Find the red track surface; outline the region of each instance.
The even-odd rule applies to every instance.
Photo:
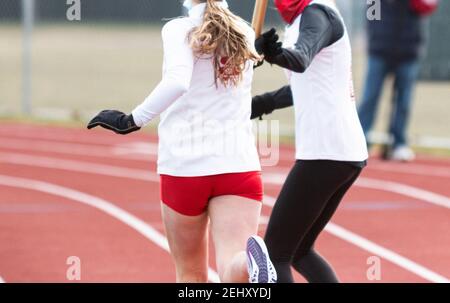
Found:
[[[155,154],[150,154],[156,138],[142,133],[124,137],[99,131],[12,124],[2,124],[0,131],[0,275],[6,282],[66,282],[67,258],[72,255],[81,258],[82,282],[174,282],[174,270],[169,254],[159,245],[124,222],[99,209],[68,197],[30,189],[33,180],[45,182],[44,187],[56,185],[76,191],[77,195],[87,194],[104,200],[143,221],[151,228],[163,234],[159,205],[159,187],[155,173]],[[350,191],[333,220],[334,225],[324,232],[317,244],[318,250],[331,261],[342,280],[346,282],[369,282],[366,276],[368,258],[377,254],[379,250],[373,251],[374,246],[384,248],[381,260],[382,282],[419,282],[440,281],[450,278],[450,160],[424,157],[412,164],[387,163],[373,159],[363,174],[361,182]],[[279,166],[264,168],[267,195],[276,198],[283,178],[292,164],[293,150],[282,146]],[[367,188],[367,181],[371,186],[378,181],[390,181],[393,188],[383,187]],[[271,208],[265,205],[262,214],[269,217]],[[349,237],[348,233],[340,234],[341,228],[360,238]],[[404,185],[408,186],[406,192],[396,192],[398,188],[405,190]],[[262,235],[266,226],[262,223],[260,230]],[[214,270],[214,259],[210,266]]]

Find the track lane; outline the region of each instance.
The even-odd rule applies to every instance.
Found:
[[[122,164],[122,159],[116,160],[112,157],[109,159],[104,159],[98,158],[93,162],[97,162],[112,163],[109,161],[114,161],[114,165],[118,165],[126,167],[132,166],[137,168],[142,167],[148,170],[150,161],[141,161],[144,159],[140,159],[137,161],[129,160],[124,160]],[[79,142],[85,143],[85,135],[84,131],[74,130],[70,130],[74,133],[70,136],[64,135],[64,130],[60,130],[58,135],[60,138],[64,138],[67,142],[72,142],[74,138]],[[102,140],[101,144],[95,143],[91,143],[95,146],[100,145],[109,149],[111,145],[108,146],[108,141],[115,142],[120,141],[121,143],[123,137],[119,137],[114,135],[110,136],[108,135],[104,137],[102,136]],[[282,159],[280,166],[282,170],[287,169],[292,165],[292,161],[286,161]],[[137,141],[134,140],[147,140],[150,138],[145,135],[143,136],[137,136],[126,142],[132,143]],[[76,159],[80,156],[67,156],[60,153],[54,156],[60,158],[62,157],[70,159]],[[46,134],[45,140],[54,139],[51,128]],[[433,165],[441,165],[441,162],[437,161],[432,163],[432,165],[428,165],[425,163],[420,163],[427,165],[427,169],[433,169]],[[408,173],[397,174],[399,179],[403,179],[410,174]],[[22,132],[24,138],[29,134],[30,128],[28,128]],[[93,160],[90,156],[82,156],[84,160]],[[345,218],[345,223],[349,222],[353,219],[349,218]],[[48,155],[45,151],[40,155]],[[366,214],[362,213],[362,217],[366,217]],[[287,156],[289,152],[289,148],[286,154]],[[377,191],[377,196],[381,195]],[[368,170],[366,170],[370,172],[370,165]],[[276,185],[273,190],[276,191]],[[284,148],[282,152],[284,155]],[[84,135],[80,135],[81,132]],[[31,151],[30,154],[34,154]],[[280,169],[278,167],[274,169]],[[33,141],[35,139],[30,139]],[[54,140],[55,142],[58,140]]]
[[[67,265],[66,261],[69,256],[78,256],[81,260],[81,277],[83,282],[124,282],[139,281],[143,282],[172,281],[174,277],[173,271],[167,270],[171,265],[170,256],[128,226],[106,214],[85,205],[78,204],[69,198],[27,189],[27,181],[22,179],[11,182],[11,177],[0,177],[0,190],[2,194],[0,201],[0,236],[2,245],[0,247],[0,271],[9,282],[69,282],[66,278]],[[162,275],[158,278],[151,274],[156,270]],[[5,180],[10,182],[5,187]]]
[[[77,163],[68,163],[72,165],[72,168],[77,167],[76,165],[73,165]],[[128,176],[127,176],[126,177],[125,175],[121,177],[130,178],[129,174]],[[109,180],[108,182],[105,180],[104,179],[105,183],[109,183]],[[137,179],[139,180],[139,178],[134,178]],[[439,281],[439,279],[435,280],[438,281]],[[117,177],[117,176],[118,175],[114,176]],[[156,180],[155,180],[156,182],[158,181]],[[37,162],[39,161],[34,161]],[[80,166],[82,165],[77,165]],[[31,165],[31,162],[30,163]]]

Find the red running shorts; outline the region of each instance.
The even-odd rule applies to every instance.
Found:
[[[263,198],[263,187],[262,183],[261,172],[256,171],[250,172],[221,174],[217,175],[194,177],[181,177],[165,175],[161,175],[160,190],[162,202],[175,211],[186,216],[196,216],[200,215],[206,211],[210,200],[215,197],[227,195],[231,195],[238,196],[261,202]]]

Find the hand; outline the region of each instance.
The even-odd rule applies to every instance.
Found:
[[[256,118],[262,119],[262,117],[264,114],[264,105],[259,99],[258,101],[258,96],[252,98],[252,106],[251,115],[250,119],[252,120]]]
[[[135,123],[132,115],[126,115],[126,114],[116,110],[104,110],[96,116],[88,123],[87,128],[90,129],[100,126],[106,129],[114,131],[115,133],[124,135],[136,131],[140,129]]]
[[[254,96],[252,99],[252,110],[250,119],[260,118],[261,120],[263,115],[272,113],[274,110],[274,99],[270,98],[268,94],[263,94],[265,95]]]
[[[256,39],[255,43],[255,47],[258,53],[260,54],[264,54],[265,57],[273,57],[278,55],[282,53],[282,44],[279,40],[279,36],[276,32],[276,28],[272,28],[272,29],[266,32]]]
[[[259,54],[263,54],[265,50],[267,42],[270,40],[275,40],[276,36],[276,30],[277,29],[273,28],[272,29],[264,33],[256,39],[255,43],[255,47],[257,51]]]

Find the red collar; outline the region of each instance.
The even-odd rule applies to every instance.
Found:
[[[287,23],[292,24],[297,17],[301,14],[302,14],[304,10],[312,1],[313,0],[275,0],[275,4],[282,17]]]

